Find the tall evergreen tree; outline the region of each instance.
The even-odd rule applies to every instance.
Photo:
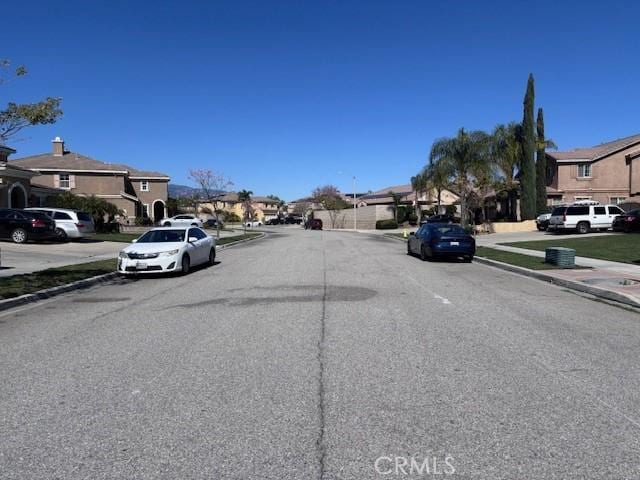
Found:
[[[540,214],[545,213],[547,209],[547,201],[546,184],[547,176],[546,172],[547,168],[546,155],[545,151],[546,145],[544,126],[543,108],[539,108],[537,114],[536,126],[537,134],[537,147],[536,170],[536,195],[537,213]]]
[[[528,80],[526,92],[524,99],[524,110],[522,126],[522,162],[520,168],[521,202],[520,206],[521,220],[530,220],[536,218],[536,174],[535,161],[534,157],[536,148],[536,138],[534,128],[534,79],[532,74],[530,74]]]

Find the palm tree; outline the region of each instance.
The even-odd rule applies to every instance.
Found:
[[[443,164],[440,167],[451,173],[452,183],[455,187],[460,198],[461,206],[461,225],[467,225],[469,216],[468,201],[474,187],[474,183],[479,173],[485,171],[489,163],[489,135],[481,131],[466,132],[462,127],[454,138],[442,138],[435,141],[431,148],[430,157],[431,163]]]
[[[241,204],[244,214],[243,224],[244,228],[244,232],[246,235],[246,224],[250,217],[252,210],[252,206],[251,202],[253,193],[252,191],[248,191],[244,189],[238,192],[238,200]]]
[[[428,194],[429,196],[428,201],[430,198],[430,192],[432,188],[431,179],[425,168],[422,171],[411,178],[411,182],[412,188],[415,193],[415,204],[416,216],[418,217],[418,221],[420,221],[422,217],[422,212],[419,200],[422,194]]]
[[[507,216],[512,221],[517,221],[517,191],[519,187],[517,176],[522,156],[521,141],[521,125],[515,122],[512,122],[506,125],[502,124],[496,126],[492,135],[492,155],[500,177],[496,185],[496,190],[500,190],[507,193]]]
[[[423,175],[427,178],[430,185],[436,192],[437,206],[437,213],[441,214],[441,199],[443,190],[450,188],[451,173],[448,169],[448,165],[442,162],[432,162],[427,166],[425,167]]]

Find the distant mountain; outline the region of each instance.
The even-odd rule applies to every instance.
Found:
[[[200,190],[196,188],[178,184],[169,183],[168,188],[168,196],[172,198],[191,197],[198,194]]]
[[[182,198],[186,197],[193,198],[194,196],[203,197],[201,189],[183,185],[169,183],[168,188],[168,196],[172,198]],[[215,194],[212,191],[211,194]],[[223,191],[219,193],[224,193]]]

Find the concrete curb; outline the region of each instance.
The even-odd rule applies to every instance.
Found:
[[[556,277],[536,271],[481,257],[475,255],[474,262],[490,266],[514,273],[533,278],[560,286],[592,295],[596,297],[634,307],[640,309],[640,302],[631,296],[589,285],[576,281],[569,280]]]
[[[86,288],[97,284],[106,282],[117,278],[121,278],[119,274],[115,271],[110,273],[76,281],[68,284],[58,286],[13,298],[0,300],[0,311],[6,310],[23,305],[54,297],[63,293]],[[255,237],[237,241],[216,248],[216,250],[221,250],[235,246],[244,243],[261,239],[267,236],[264,232],[260,235]]]
[[[254,237],[236,241],[223,245],[219,246],[216,245],[216,250],[222,250],[236,246],[245,243],[258,240],[265,238],[267,234],[261,231],[260,235]]]
[[[80,280],[67,284],[58,286],[13,298],[6,299],[0,301],[0,312],[14,307],[47,299],[71,291],[90,287],[91,286],[109,281],[118,277],[118,272],[114,272]]]

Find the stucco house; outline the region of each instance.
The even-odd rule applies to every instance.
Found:
[[[261,221],[265,221],[278,216],[279,210],[279,202],[268,197],[258,196],[252,196],[251,203],[253,210],[254,218]],[[234,213],[241,218],[245,215],[240,201],[236,192],[227,192],[219,198],[219,202],[217,206],[219,209],[230,213]],[[198,203],[198,209],[200,213],[204,213],[205,209],[211,212],[215,211],[212,203],[203,200]]]
[[[549,205],[573,202],[579,200],[594,200],[603,203],[623,203],[632,197],[640,195],[640,134],[586,148],[577,148],[569,151],[547,152],[547,199]]]
[[[393,193],[399,195],[399,201],[400,205],[411,206],[415,206],[417,202],[422,212],[437,205],[437,192],[433,190],[426,193],[422,193],[418,197],[410,184],[403,184],[384,188],[375,192],[360,196],[357,200],[358,207],[374,205],[394,205]],[[449,190],[443,190],[440,196],[441,206],[451,205],[457,202],[459,197]]]
[[[125,221],[131,221],[137,217],[147,217],[153,221],[157,221],[167,216],[166,204],[168,195],[168,184],[170,179],[167,175],[156,172],[142,171],[126,165],[103,162],[82,154],[66,150],[64,142],[59,136],[52,141],[53,147],[51,152],[17,159],[7,162],[10,167],[31,173],[32,183],[36,183],[45,189],[54,189],[58,191],[68,191],[77,195],[94,195],[115,205],[122,210]]]

